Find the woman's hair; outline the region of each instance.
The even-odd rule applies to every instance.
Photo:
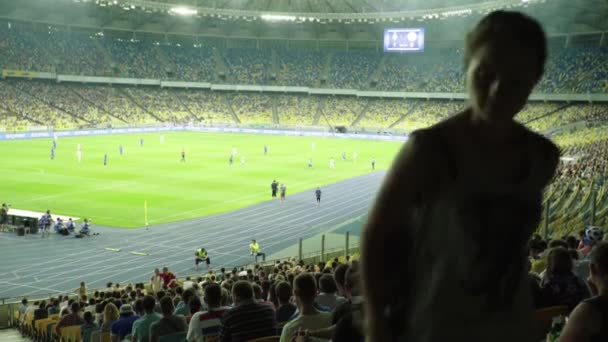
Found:
[[[103,314],[103,321],[106,322],[110,322],[118,320],[120,316],[119,313],[118,308],[113,303],[109,303],[105,306]]]
[[[546,36],[540,24],[534,19],[520,12],[506,11],[495,11],[484,17],[466,37],[465,44],[465,52],[464,57],[465,67],[468,67],[471,57],[476,50],[488,43],[495,42],[514,41],[521,45],[534,50],[536,54],[537,78],[542,75],[547,55]]]
[[[573,264],[572,259],[567,249],[560,247],[550,249],[547,258],[547,275],[561,275],[571,273]]]
[[[600,242],[595,245],[590,254],[590,259],[591,263],[595,264],[598,270],[604,277],[608,277],[608,242]]]

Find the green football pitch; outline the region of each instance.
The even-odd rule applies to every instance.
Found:
[[[402,144],[398,142],[344,139],[217,133],[171,132],[164,134],[164,143],[160,143],[160,133],[77,137],[63,137],[58,139],[54,159],[51,160],[52,139],[21,140],[0,142],[0,154],[3,160],[0,169],[1,178],[0,201],[12,204],[14,208],[36,211],[49,209],[57,213],[83,218],[92,218],[95,224],[127,228],[144,226],[144,203],[147,202],[148,222],[152,224],[183,220],[233,210],[270,199],[270,183],[274,179],[287,185],[287,195],[371,172],[371,159],[376,158],[376,169],[387,169]],[[229,167],[229,157],[234,146],[238,153],[233,165]],[[76,150],[79,143],[82,150],[82,161],[78,163]],[[186,151],[186,162],[179,161],[182,148]],[[328,168],[329,158],[335,158],[335,169]],[[309,157],[313,162],[313,169],[306,167]],[[347,153],[347,161],[341,159],[342,151]],[[103,159],[107,152],[108,164],[104,166]],[[264,155],[264,145],[268,145],[268,155]],[[355,151],[358,155],[357,161],[352,160]],[[144,139],[144,145],[140,147],[139,138]],[[119,152],[119,145],[123,146],[123,156]],[[241,156],[245,156],[245,164],[241,163]]]

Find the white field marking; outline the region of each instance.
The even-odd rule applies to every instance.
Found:
[[[82,263],[85,261],[81,259],[76,259],[78,260],[72,261],[72,262],[59,265],[44,269],[44,272],[36,272],[33,274],[39,274],[57,269],[61,269],[68,265],[76,263]],[[62,272],[56,273],[52,273],[56,276],[59,276],[70,273],[70,272],[74,272],[79,270],[79,268],[71,268],[70,270]],[[87,267],[96,265],[103,262],[107,262],[113,260],[113,258],[108,258],[110,259],[103,259],[99,261],[92,263],[87,263]],[[92,257],[99,258],[99,255],[92,255]],[[45,282],[46,279],[41,280]]]
[[[177,227],[177,229],[184,230],[193,226],[203,224],[207,221],[214,226],[216,232],[205,232],[205,237],[207,238],[214,235],[224,235],[227,231],[238,230],[240,227],[235,227],[234,222],[225,219],[234,219],[238,217],[245,216],[247,221],[255,221],[258,217],[263,218],[266,222],[276,216],[283,215],[283,212],[277,211],[275,207],[268,207],[260,208],[256,206],[232,212],[220,214],[222,216],[209,216],[190,222],[184,223],[181,227]],[[369,194],[368,184],[374,181],[367,181],[365,182],[358,183],[354,190],[349,192],[349,196],[352,200],[352,194],[358,194],[362,191],[355,191],[363,188],[364,193]],[[188,238],[194,235],[199,235],[201,231],[197,231],[192,234],[182,235],[178,238],[167,241],[165,236],[156,236],[144,241],[148,241],[163,240],[163,242],[179,240],[184,237]],[[300,208],[310,209],[307,204],[302,203],[296,205],[295,209]],[[227,230],[222,230],[223,226],[231,227]],[[221,221],[218,225],[213,221]],[[268,212],[274,213],[268,216]],[[264,203],[271,205],[268,201]],[[327,210],[327,205],[323,207]],[[254,213],[250,213],[250,211],[254,211]],[[346,202],[341,202],[341,204]],[[294,207],[289,208],[294,209]]]
[[[274,231],[279,230],[285,232],[289,232],[301,230],[303,228],[300,226],[296,226],[291,229],[285,230],[282,225],[277,225],[277,228],[270,231],[268,230],[264,230],[259,233],[263,234],[267,234]],[[214,244],[219,244],[218,242],[222,240],[234,240],[233,235],[227,236],[225,232],[221,235],[225,237],[222,239],[213,241]],[[329,221],[324,221],[320,223],[325,224],[329,222],[336,220],[341,219],[341,217],[335,218]],[[180,244],[181,250],[189,250],[184,244]],[[334,215],[334,213],[328,210],[329,214],[324,215],[320,218],[326,217],[330,215]],[[209,249],[215,253],[219,252],[219,249],[215,249],[212,247]],[[367,205],[363,205],[363,207],[356,209],[365,211]],[[246,231],[257,230],[257,227],[252,227]],[[345,214],[346,216],[350,216],[352,214],[346,211]],[[340,207],[344,208],[344,203],[340,203]],[[237,233],[238,235],[243,234],[243,230]],[[224,246],[219,248],[221,249],[225,249],[228,247]],[[210,234],[205,234],[205,237],[208,238]],[[298,213],[300,220],[302,217]],[[350,208],[350,206],[347,207]]]
[[[15,269],[15,272],[19,272],[33,268],[35,268],[41,265],[51,264],[66,259],[71,259],[79,255],[86,254],[91,254],[91,249],[83,249],[82,251],[77,253],[73,253],[56,258],[52,255],[50,260],[40,263],[35,263],[40,260],[40,257],[31,257],[33,256],[25,257],[19,257],[20,262],[30,265],[25,267]],[[30,250],[34,252],[40,249],[41,246],[36,246],[38,247],[23,249],[19,249],[19,253],[27,254]],[[9,271],[4,273],[0,273],[0,276],[5,275],[9,273]],[[8,265],[8,267],[14,267],[9,265]],[[64,247],[63,245],[59,247]],[[73,262],[78,262],[77,260]]]
[[[54,258],[50,260],[40,263],[33,264],[22,268],[16,269],[10,272],[2,273],[3,276],[12,272],[21,272],[28,269],[33,268],[38,268],[43,265],[54,263],[58,263],[56,262],[64,259],[73,258],[78,255],[87,254],[91,254],[90,250],[81,251],[83,252],[68,255],[58,258]],[[75,263],[83,261],[78,259],[76,260],[60,266],[69,265]],[[27,260],[38,260],[41,258],[33,258]],[[54,267],[50,269],[55,269],[58,267]],[[38,270],[34,273],[40,273]],[[100,256],[97,253],[96,257]]]
[[[277,235],[273,235],[273,242],[264,245],[265,248],[269,248],[275,245],[283,243],[284,241],[280,239],[276,239]],[[344,215],[346,217],[352,216],[350,212],[348,212],[343,215],[333,218],[328,221],[323,222],[325,223],[330,222],[336,220],[342,220]],[[288,234],[292,232],[297,229],[301,229],[303,227],[299,226],[291,229],[286,230],[282,230],[283,234]],[[260,233],[262,233],[268,234],[266,233],[271,233],[277,230],[281,231],[282,226],[277,229],[271,230],[267,230]],[[263,242],[266,240],[265,238],[261,238],[258,240]],[[220,247],[220,249],[228,248],[230,246],[223,246],[225,247]],[[313,232],[319,231],[317,230],[319,229],[315,230],[310,230]],[[365,205],[364,207],[358,209],[358,210],[363,209],[365,209]],[[329,215],[335,215],[334,214],[334,213],[330,213]],[[328,215],[323,216],[325,217],[328,216]]]
[[[73,277],[69,277],[67,278],[63,281],[55,283],[54,285],[58,285],[73,282],[77,282],[82,280],[80,279],[87,279],[88,273],[82,273],[78,275]],[[130,268],[125,269],[122,271],[113,275],[93,280],[95,281],[88,281],[89,285],[93,283],[95,283],[111,278],[115,275],[129,271],[133,269],[135,269],[140,268],[147,265],[149,263],[147,263],[143,265],[140,265]],[[161,257],[150,262],[156,262],[162,259]],[[22,295],[25,296],[32,294],[32,292]],[[151,274],[152,273],[149,269],[147,273]]]
[[[302,216],[302,212],[298,210],[286,215],[275,208],[268,207],[269,211],[275,213],[270,215],[266,215],[266,210],[262,211],[258,210],[257,215],[249,216],[248,219],[254,222],[256,221],[254,216],[262,216],[265,222],[251,227],[245,230],[240,229],[241,226],[237,227],[231,222],[221,223],[214,226],[215,231],[202,233],[200,231],[182,235],[174,239],[167,240],[165,237],[157,237],[145,240],[146,242],[155,241],[158,239],[163,240],[164,243],[169,243],[175,241],[191,241],[193,236],[204,234],[203,235],[205,239],[209,239],[215,236],[220,235],[224,237],[214,241],[215,243],[234,238],[231,232],[236,231],[239,236],[247,232],[254,231],[263,226],[271,223],[272,217],[281,216],[281,224],[286,226],[295,220],[286,221],[285,219],[295,216],[297,217],[296,222],[308,217],[317,215],[316,210],[308,210],[308,214]],[[350,199],[339,203],[334,207],[344,207],[344,205],[351,202],[360,200],[359,196],[353,196],[353,191],[349,195]],[[358,194],[362,192],[365,193],[364,198],[368,196],[369,192],[366,188],[361,191],[355,192]],[[309,207],[308,204],[302,204],[297,207]],[[224,225],[229,227],[226,229],[221,229]]]
[[[55,198],[75,195],[82,194],[89,194],[93,192],[105,190],[110,190],[122,187],[128,186],[136,182],[130,182],[114,183],[112,184],[94,188],[92,189],[86,189],[64,193],[49,195],[35,196],[25,200],[19,202],[21,203],[28,203],[51,199]]]
[[[290,225],[287,222],[286,225],[276,225],[276,228],[262,230],[259,234],[263,236],[264,235],[270,234],[273,236],[273,240],[282,240],[277,238],[281,236],[288,236],[292,233],[302,230],[304,227],[301,225],[295,225],[291,228],[287,229],[283,228]],[[353,213],[351,211],[347,211],[342,215],[336,217],[334,212],[328,212],[330,213],[317,217],[321,219],[325,218],[329,216],[333,218],[328,221],[321,221],[322,224],[328,224],[333,221],[337,221],[342,220],[346,217],[350,217]],[[238,233],[233,236],[227,236],[219,240],[214,240],[213,243],[222,246],[218,248],[219,251],[226,249],[234,250],[234,247],[220,244],[220,240],[227,240],[234,241],[236,235],[242,235]],[[367,208],[367,205],[360,206],[359,202],[343,208],[349,208],[356,206],[356,210],[363,210]],[[247,249],[247,244],[249,237],[241,245],[244,251]],[[258,241],[264,242],[265,238],[257,238]],[[275,244],[271,244],[267,245],[263,245],[267,248]],[[278,241],[277,243],[282,243],[285,241]],[[272,235],[276,231],[277,235]]]
[[[223,201],[217,205],[208,206],[180,212],[160,218],[153,220],[148,221],[153,222],[164,221],[170,218],[182,216],[185,214],[196,212],[201,210],[215,207],[220,206],[226,203],[240,202],[240,201],[261,196],[264,194],[268,194],[269,191],[260,191],[260,192],[252,194],[239,197],[231,200]],[[318,184],[324,180],[332,178],[333,175],[325,175],[327,176],[314,180],[316,181],[309,181],[297,183],[292,183],[298,186],[304,185],[307,186],[313,184]],[[298,194],[297,192],[293,195]]]
[[[4,284],[19,287],[24,287],[33,288],[38,290],[42,290],[57,293],[62,293],[65,291],[62,291],[52,288],[36,286],[33,286],[25,284],[18,284],[6,281],[0,281],[0,284]]]
[[[137,266],[125,269],[119,273],[115,273],[115,272],[111,275],[93,281],[89,281],[90,284],[100,282],[110,278],[114,279],[118,278],[119,274],[132,271],[143,267],[147,267],[147,265],[157,265],[160,260],[166,259],[166,256],[165,256]],[[85,274],[80,274],[74,277],[70,277],[62,282],[56,283],[54,284],[57,285],[86,278],[90,273]],[[184,259],[172,264],[170,268],[176,269],[176,266],[182,263],[187,262],[191,263],[193,261],[189,259]],[[248,258],[244,255],[241,255],[223,264],[229,264],[233,263],[238,260]],[[151,270],[147,270],[145,273],[139,274],[134,277],[132,275],[131,279],[139,279],[145,275],[151,273]],[[278,242],[274,244],[282,243]],[[28,294],[23,295],[27,296]]]
[[[248,256],[248,252],[245,256],[245,254],[235,254],[236,258],[232,259],[229,261],[222,264],[223,265],[229,265],[234,263],[235,261],[240,260],[247,260],[249,255]],[[192,263],[192,260],[189,258],[185,259],[182,259],[175,262],[170,265],[173,270],[176,271],[181,268],[177,267],[177,265],[184,263]],[[146,274],[150,274],[152,270],[149,270],[144,273],[140,275],[135,276],[131,276],[129,279],[140,279],[140,277]],[[282,241],[274,244],[270,244],[269,246],[277,244],[282,243]],[[190,266],[187,266],[186,271],[190,270]],[[111,276],[103,279],[101,280],[107,279],[113,277]],[[217,252],[214,252],[210,251],[210,253],[217,254]]]
[[[223,265],[227,265],[229,266],[235,262],[243,258],[245,256],[241,256],[241,257],[236,258],[229,261],[223,264]],[[272,246],[283,243],[283,241],[280,241],[276,242],[276,241],[273,243],[263,245],[267,248],[272,247]],[[318,234],[318,233],[316,230],[312,232],[313,236],[314,234]],[[262,241],[266,240],[263,238],[259,240]],[[267,233],[267,231],[264,231],[264,233]],[[226,248],[228,248],[228,246],[223,247]]]
[[[237,260],[245,258],[245,256],[240,256],[236,259],[233,260]],[[189,262],[193,262],[192,261],[188,259],[180,262],[179,263],[187,261]],[[159,258],[154,260],[155,263],[157,261],[155,260],[160,260],[164,258]],[[82,278],[83,276],[81,273],[78,277],[78,278]],[[340,206],[343,207],[343,204],[345,203],[340,203]],[[295,229],[299,229],[302,227],[296,227],[298,228],[293,228]],[[101,279],[101,280],[109,278],[110,277],[108,277]],[[264,231],[260,233],[269,233]],[[217,251],[213,252],[216,254],[219,252]],[[151,271],[147,271],[146,274],[150,272]],[[275,244],[282,243],[280,242],[279,242]],[[146,264],[150,263],[151,262],[147,262]],[[142,268],[140,267],[134,267],[137,268]],[[324,207],[327,208],[327,206]],[[276,208],[271,208],[274,209]],[[122,273],[125,271],[121,272]],[[100,280],[95,280],[98,281]]]
[[[130,244],[126,247],[118,246],[124,248],[136,248],[139,246],[152,242],[160,240],[164,243],[175,241],[183,241],[184,237],[188,241],[202,233],[199,231],[195,231],[189,234],[179,236],[178,238],[167,240],[164,234],[152,236],[147,239],[137,241],[134,243]],[[215,225],[215,232],[208,232],[204,233],[205,238],[207,238],[218,235],[226,235],[227,232],[240,229],[234,226],[233,222],[222,221],[223,224]],[[266,215],[266,210],[260,212],[258,209],[257,215],[262,216],[266,219],[283,214],[284,213],[279,212],[273,215]],[[247,213],[240,214],[239,211],[235,211],[233,215],[226,215],[222,218],[239,216],[243,215],[247,215]],[[297,212],[282,218],[287,218],[295,215],[301,217],[301,213]],[[183,231],[184,228],[191,228],[191,225],[196,224],[196,222],[188,224],[188,226],[180,227]],[[365,187],[361,185],[369,183],[368,181],[364,183],[359,183],[357,188]],[[224,230],[220,229],[224,226],[230,227],[233,229]],[[273,212],[274,212],[275,208],[270,208],[263,208]],[[247,230],[248,231],[256,230],[259,227],[254,227]],[[346,202],[342,202],[337,206],[343,206]],[[248,216],[248,219],[254,219],[254,216]],[[302,204],[301,207],[309,207],[305,204]],[[352,198],[348,202],[349,202],[357,198]],[[237,234],[243,234],[242,230]],[[369,193],[365,188],[364,192]],[[231,234],[228,238],[232,238]],[[209,218],[204,218],[209,220]]]

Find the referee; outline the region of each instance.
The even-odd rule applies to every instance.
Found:
[[[200,248],[196,250],[195,255],[195,266],[197,271],[199,268],[199,263],[205,261],[208,269],[210,265],[210,259],[207,252],[204,248]]]
[[[320,204],[321,200],[321,196],[322,192],[319,186],[316,190],[315,193],[317,205],[318,207]]]

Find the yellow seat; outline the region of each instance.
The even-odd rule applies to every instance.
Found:
[[[52,340],[49,338],[53,335],[53,331],[52,327],[57,324],[57,321],[53,319],[49,319],[42,327],[41,336],[42,336],[44,340]]]
[[[60,341],[63,342],[79,342],[81,339],[81,332],[79,324],[74,326],[70,326],[61,328],[60,331]]]
[[[33,314],[27,314],[25,317],[25,322],[24,327],[25,325],[25,330],[26,332],[30,332],[33,330],[32,327],[33,318]]]
[[[49,315],[48,318],[54,320],[59,320],[60,316],[60,314],[51,314],[53,315]]]
[[[46,324],[51,321],[53,320],[47,318],[45,319],[40,319],[35,321],[34,332],[36,334],[34,335],[39,337],[44,335],[45,333]]]

